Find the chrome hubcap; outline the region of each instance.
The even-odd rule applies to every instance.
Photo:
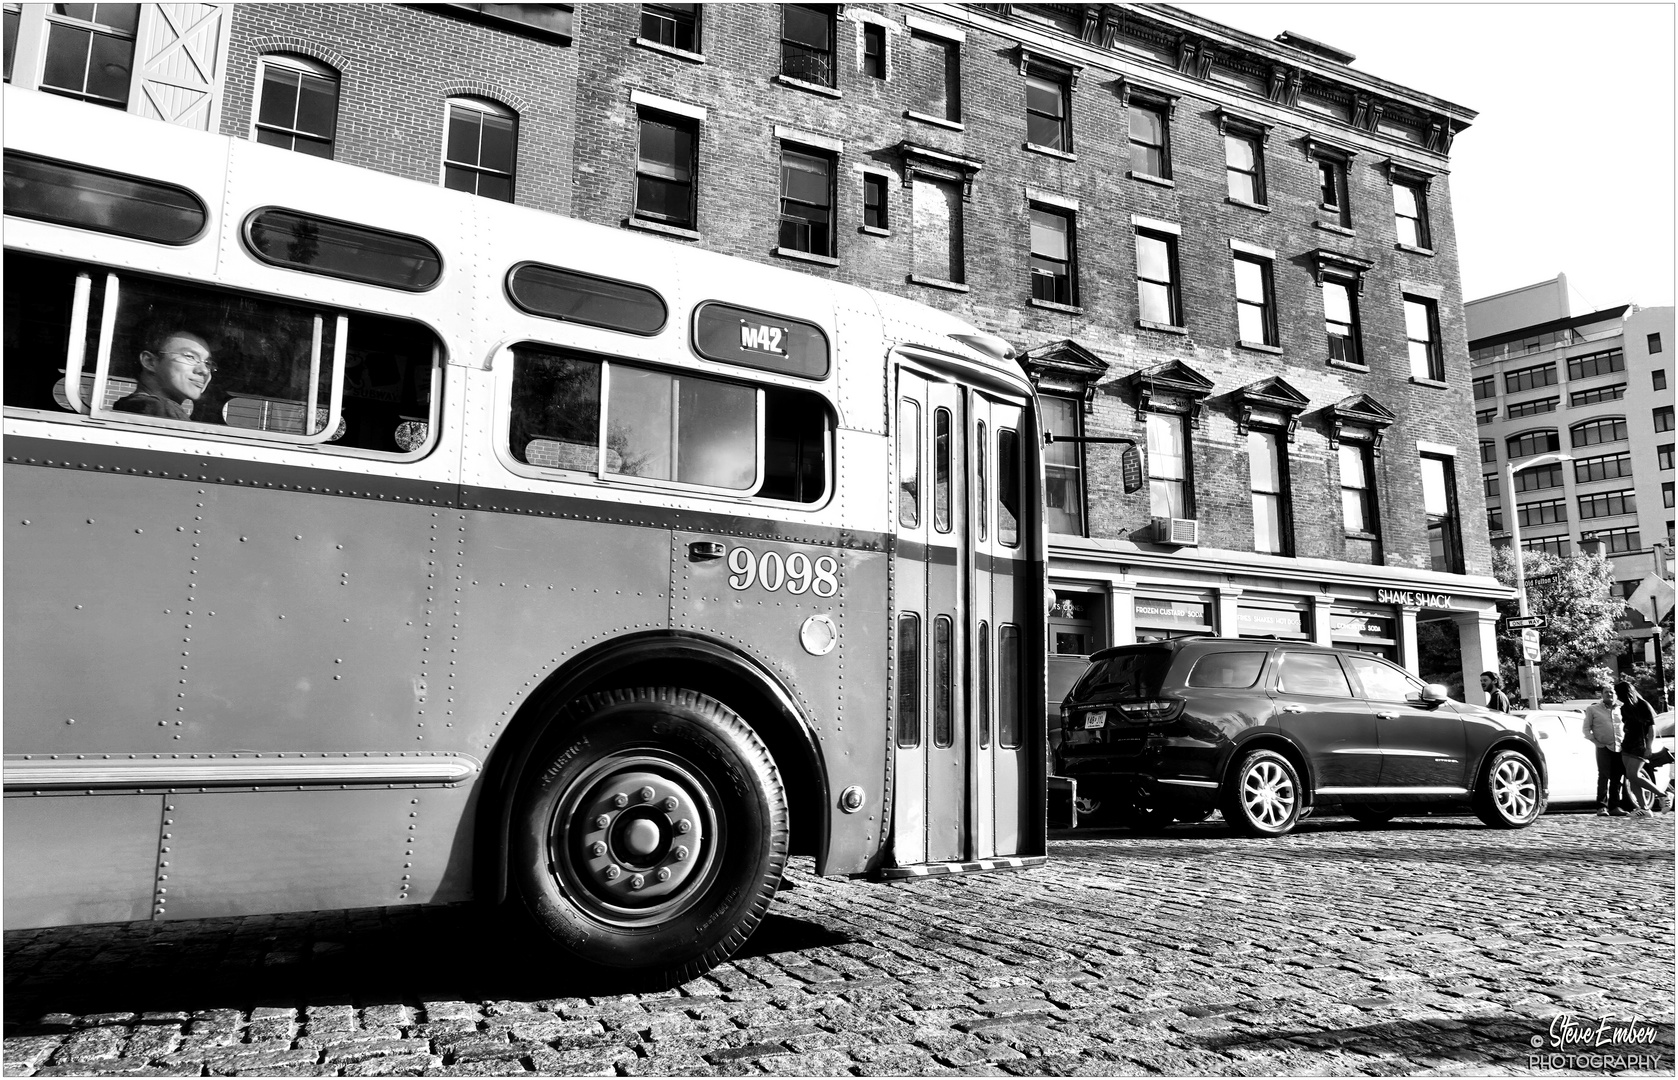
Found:
[[[1538,792],[1536,780],[1531,770],[1522,759],[1510,758],[1497,763],[1492,778],[1492,793],[1494,801],[1501,813],[1511,820],[1518,821],[1525,819],[1533,814],[1537,806]]]
[[[1297,796],[1295,786],[1279,763],[1267,760],[1256,763],[1243,773],[1241,793],[1242,804],[1249,818],[1258,824],[1270,828],[1279,827],[1286,823],[1294,808]]]

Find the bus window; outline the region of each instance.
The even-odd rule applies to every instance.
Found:
[[[1000,678],[998,684],[998,741],[1003,748],[1014,749],[1022,745],[1020,696],[1022,658],[1021,653],[1021,637],[1019,627],[1013,624],[1004,624],[999,627],[998,642],[998,662]]]
[[[917,402],[904,398],[900,403],[897,453],[899,478],[898,510],[900,527],[912,529],[919,526],[920,409]]]
[[[914,748],[920,746],[920,618],[915,613],[901,613],[897,621],[898,683],[897,708],[897,745],[901,748]]]
[[[507,291],[515,306],[530,314],[641,335],[654,335],[663,328],[667,317],[667,306],[655,291],[644,287],[534,263],[526,263],[512,268],[507,277]]]
[[[933,522],[935,530],[941,533],[948,533],[951,528],[951,411],[941,407],[935,410],[935,464]]]
[[[515,347],[508,449],[517,461],[542,468],[661,481],[792,502],[813,503],[826,496],[832,425],[830,410],[818,394],[781,388],[762,388],[681,372],[644,368],[579,353]]]
[[[1018,433],[1010,428],[998,429],[997,468],[998,538],[1006,547],[1017,547],[1019,543],[1020,480],[1018,462]]]
[[[78,278],[84,279],[83,288],[87,290],[87,308],[97,312],[102,308],[106,274],[80,269],[68,263],[7,251],[4,257],[4,403],[6,407],[50,411],[67,411],[73,409],[63,387],[72,336],[78,327],[73,311]],[[97,324],[88,325],[84,312],[81,324],[86,357],[93,357]],[[90,393],[92,384],[91,364],[83,380]]]
[[[332,445],[395,455],[419,454],[430,445],[435,426],[432,414],[442,370],[440,348],[431,331],[419,324],[394,318],[356,314],[350,317],[342,411],[345,431]]]
[[[987,500],[988,496],[987,457],[987,428],[984,421],[978,421],[977,428],[976,450],[977,454],[977,487],[975,503],[977,511],[978,536],[981,541],[987,539],[988,511]]]
[[[979,667],[979,677],[976,690],[978,696],[979,734],[979,745],[983,748],[990,746],[991,726],[990,682],[991,676],[990,651],[990,629],[988,621],[981,620],[979,627],[978,663]]]
[[[952,695],[953,691],[951,653],[952,620],[946,615],[938,615],[934,621],[933,691],[934,695],[933,737],[934,745],[940,748],[949,748],[953,743]]]
[[[435,247],[420,238],[270,207],[253,213],[246,220],[245,242],[248,250],[262,262],[290,269],[415,292],[429,290],[442,277],[442,257]]]
[[[201,235],[209,218],[204,203],[187,189],[77,165],[8,152],[4,156],[4,213],[176,246],[189,243]]]

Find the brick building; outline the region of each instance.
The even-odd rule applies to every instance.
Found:
[[[1629,598],[1666,563],[1653,549],[1663,543],[1670,558],[1674,524],[1674,391],[1669,383],[1675,319],[1671,305],[1642,309],[1629,305],[1573,315],[1565,274],[1552,279],[1465,304],[1488,527],[1494,546],[1512,542],[1511,523],[1519,526],[1522,548],[1566,556],[1597,544],[1611,562],[1619,595]],[[1655,627],[1643,613],[1628,607],[1622,634],[1633,647],[1617,659],[1624,671],[1643,657]],[[1570,455],[1572,460],[1525,466],[1545,454]]]
[[[1495,601],[1509,594],[1490,575],[1451,204],[1448,152],[1472,111],[1354,69],[1351,55],[1291,33],[1267,41],[1169,7],[1112,4],[580,5],[161,5],[119,25],[73,29],[135,42],[129,98],[96,100],[174,120],[911,297],[953,311],[1014,343],[1044,392],[1048,429],[1062,435],[1138,439],[1144,449],[1146,492],[1122,494],[1118,446],[1066,443],[1050,447],[1053,698],[1094,647],[1187,632],[1281,636],[1368,647],[1415,667],[1417,621],[1448,618],[1459,630],[1465,672],[1495,667]],[[40,84],[53,16],[8,13],[22,84]]]

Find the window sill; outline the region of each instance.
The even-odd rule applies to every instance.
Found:
[[[1349,362],[1332,358],[1327,359],[1327,366],[1349,371],[1366,374],[1370,372],[1370,368],[1366,365]]]
[[[778,246],[773,249],[773,254],[785,258],[831,267],[837,267],[841,264],[837,258],[829,257],[782,246]]]
[[[1314,222],[1316,228],[1342,236],[1355,237],[1356,233],[1353,229],[1335,223],[1318,220]]]
[[[1359,531],[1347,531],[1344,536],[1350,540],[1354,540],[1370,542],[1379,542],[1380,536],[1374,533]]]
[[[1237,344],[1239,348],[1275,355],[1281,355],[1284,351],[1281,347],[1258,342],[1239,340]]]
[[[918,112],[914,110],[905,110],[904,116],[909,119],[957,132],[965,131],[963,123]]]
[[[874,236],[887,237],[892,235],[889,229],[865,225],[863,225],[858,228],[861,233]]]
[[[1172,179],[1156,176],[1151,174],[1129,171],[1125,174],[1128,178],[1173,189],[1176,185]]]
[[[700,64],[706,63],[706,57],[701,53],[685,50],[640,37],[636,37],[631,40],[634,45],[690,62]]]
[[[1435,256],[1435,250],[1431,248],[1421,247],[1400,243],[1396,243],[1395,249],[1429,257]]]
[[[812,93],[837,99],[843,96],[841,91],[835,88],[812,83],[782,74],[773,75],[772,81],[782,85]]]
[[[1067,161],[1077,161],[1076,154],[1063,151],[1039,144],[1026,142],[1021,145],[1024,150]]]
[[[963,283],[917,274],[910,274],[907,279],[910,283],[958,292],[970,292],[970,287]]]
[[[1231,196],[1226,196],[1225,200],[1226,204],[1238,206],[1266,213],[1271,213],[1271,208],[1266,204],[1254,203]]]
[[[1081,306],[1048,301],[1032,297],[1029,301],[1030,306],[1043,309],[1078,315],[1083,315],[1085,310]]]
[[[1449,389],[1449,385],[1445,381],[1428,378],[1423,378],[1411,376],[1409,381],[1412,385],[1423,386],[1442,389]]]
[[[685,240],[697,241],[702,239],[702,234],[698,231],[633,217],[623,220],[623,225],[627,227],[657,233],[662,235]]]
[[[1135,325],[1138,328],[1178,335],[1187,335],[1187,327],[1171,324],[1164,324],[1142,320],[1136,320]]]

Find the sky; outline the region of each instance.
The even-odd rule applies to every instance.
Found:
[[[1464,300],[1472,300],[1566,274],[1575,315],[1631,302],[1648,308],[1674,303],[1674,5],[1670,3],[1176,3],[1176,7],[1269,40],[1286,29],[1356,55],[1351,68],[1478,111],[1479,117],[1452,143],[1450,179]]]

